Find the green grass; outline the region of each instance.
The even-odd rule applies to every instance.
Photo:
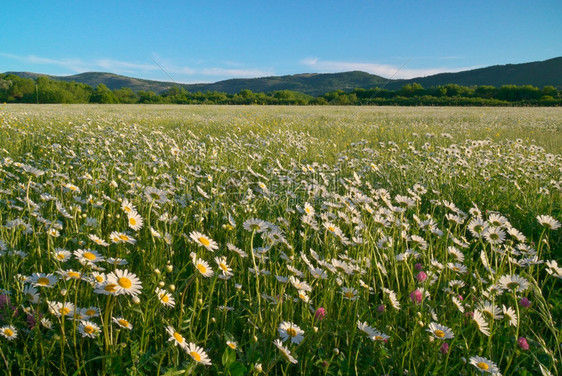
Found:
[[[556,224],[561,221],[562,109],[279,107],[6,105],[0,108],[0,243],[1,255],[0,360],[8,374],[129,374],[133,375],[212,374],[323,374],[436,375],[481,374],[471,360],[478,355],[495,364],[503,375],[541,374],[541,368],[556,375],[560,357],[561,281],[553,261],[562,262],[562,229],[549,230],[536,219],[545,214]],[[295,325],[295,343],[282,342],[297,363],[274,345],[286,325]],[[212,364],[198,364],[197,356],[175,342],[179,339],[200,347]],[[444,340],[428,331],[433,322],[444,326],[455,335]],[[137,211],[144,225],[135,231],[124,206]],[[490,335],[471,318],[475,310],[482,312]],[[521,276],[520,291],[504,285],[510,277]],[[473,227],[479,217],[487,230],[479,237]],[[54,275],[51,287],[41,286],[40,276]],[[112,318],[123,318],[132,325],[132,331],[120,326]],[[68,315],[59,315],[62,303],[70,304]],[[67,261],[56,257],[63,249],[71,253]],[[320,306],[326,310],[322,321],[315,315]],[[250,227],[252,219],[261,220],[261,229]],[[528,309],[519,303],[523,297],[531,300]],[[517,344],[524,337],[530,349],[526,350]],[[96,308],[97,315],[86,315],[87,308]],[[213,272],[208,278],[201,273],[211,267]],[[237,342],[236,350],[227,346],[227,341]],[[108,243],[97,244],[91,234]],[[97,263],[88,263],[84,251]],[[233,276],[224,278],[228,266]]]

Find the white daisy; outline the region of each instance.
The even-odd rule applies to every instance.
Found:
[[[474,366],[480,371],[483,373],[498,374],[500,373],[499,369],[495,363],[490,360],[487,359],[479,356],[474,356],[470,358],[469,363]]]
[[[454,334],[451,329],[446,326],[433,322],[431,324],[430,322],[428,329],[425,330],[429,332],[436,338],[439,339],[449,339],[454,338]]]
[[[297,325],[291,322],[283,321],[279,326],[278,331],[283,341],[290,339],[291,343],[298,344],[304,339],[304,331],[300,329]]]
[[[284,346],[283,345],[281,341],[282,340],[276,339],[273,343],[282,353],[288,361],[294,364],[298,363],[298,360],[292,356],[290,350]]]
[[[213,252],[218,249],[218,244],[213,240],[207,236],[199,232],[194,231],[190,233],[190,237],[193,241],[199,245],[204,247],[208,250],[212,252]]]
[[[189,343],[185,348],[185,350],[197,364],[198,363],[205,365],[210,365],[212,364],[208,355],[204,352],[203,348],[197,346],[193,343]]]

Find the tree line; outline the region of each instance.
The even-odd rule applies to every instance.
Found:
[[[479,106],[562,106],[562,93],[553,86],[546,86],[541,89],[530,85],[506,85],[498,87],[484,85],[467,87],[455,84],[450,84],[432,87],[427,89],[416,83],[408,84],[397,90],[388,90],[383,88],[357,89],[349,91],[337,90],[317,96],[313,96],[290,90],[280,90],[267,93],[256,93],[246,89],[234,94],[219,92],[189,92],[181,87],[173,87],[160,94],[150,91],[140,90],[136,92],[129,88],[109,89],[105,84],[99,84],[95,88],[83,83],[52,80],[45,76],[41,76],[36,79],[24,78],[14,75],[0,75],[0,102],[17,103],[118,103],[133,104],[137,103],[178,104],[227,104],[246,105],[250,104],[269,105],[421,105],[460,106],[464,105]]]

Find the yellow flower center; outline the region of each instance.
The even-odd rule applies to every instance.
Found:
[[[328,226],[328,230],[331,232],[335,232],[335,228],[332,226]]]
[[[95,315],[96,314],[96,310],[92,309],[89,309],[85,311],[86,315],[91,316]]]
[[[287,334],[292,337],[298,336],[297,335],[297,331],[293,328],[290,328],[286,329]]]
[[[70,271],[67,275],[72,278],[76,278],[76,279],[80,278],[80,274],[76,272]]]
[[[137,222],[135,218],[134,217],[130,217],[129,219],[129,223],[134,226],[134,224],[135,226]]]
[[[14,334],[14,333],[11,329],[7,328],[5,329],[4,330],[4,334],[9,337],[13,336]]]
[[[114,293],[116,290],[117,285],[115,284],[107,284],[104,288],[105,291],[107,292]]]
[[[84,332],[86,332],[88,334],[93,334],[95,332],[95,328],[91,326],[85,326],[84,328]]]
[[[103,276],[99,275],[97,275],[96,277],[95,275],[95,280],[99,283],[103,282],[104,280]]]
[[[441,338],[445,337],[445,333],[442,331],[438,329],[437,331],[436,329],[434,333],[436,337]]]
[[[181,344],[182,343],[184,342],[184,338],[179,334],[180,333],[174,332],[173,336],[177,342]]]
[[[160,297],[160,298],[163,303],[167,303],[169,300],[169,298],[167,294],[162,294]]]
[[[200,243],[207,247],[208,246],[210,245],[210,241],[207,238],[203,237],[199,237],[198,239]]]
[[[64,260],[65,256],[63,253],[59,253],[55,256],[60,260]]]
[[[94,254],[90,252],[86,252],[83,254],[84,258],[85,258],[89,260],[95,260],[96,258],[95,254]]]
[[[228,268],[224,263],[220,263],[219,266],[225,273],[228,272]]]
[[[350,291],[348,291],[344,293],[345,297],[349,298],[353,298],[354,297],[354,293]]]
[[[206,274],[207,270],[207,269],[203,264],[199,264],[198,263],[197,268],[200,272],[202,274]]]
[[[377,334],[374,338],[376,339],[374,340],[379,340],[379,341],[383,340],[383,337],[378,335]]]
[[[189,353],[192,358],[197,362],[200,362],[201,361],[201,357],[199,353],[193,351]]]
[[[129,322],[127,320],[121,319],[117,321],[119,322],[118,323],[122,326],[127,327],[129,326]]]
[[[123,208],[124,211],[128,213],[132,212],[132,209],[129,207],[127,206]]]
[[[60,307],[59,313],[62,315],[67,315],[70,311],[70,309],[66,307],[62,307],[61,309]]]
[[[131,280],[125,277],[122,277],[118,279],[118,283],[122,288],[127,289],[131,288],[132,284]]]
[[[487,364],[483,362],[479,362],[477,365],[477,367],[483,370],[488,370],[489,368],[488,364]]]
[[[129,238],[127,235],[123,234],[119,235],[120,240],[126,241],[130,239]]]
[[[50,282],[48,278],[44,277],[40,277],[39,279],[38,277],[37,283],[42,286],[50,285],[49,284]]]
[[[228,342],[227,344],[230,348],[234,349],[238,348],[237,347],[236,343],[232,342]]]

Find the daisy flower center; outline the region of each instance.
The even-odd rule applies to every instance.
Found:
[[[125,241],[129,240],[128,236],[123,234],[124,235],[119,235],[120,240]]]
[[[224,272],[228,272],[228,268],[224,263],[220,263],[219,266]]]
[[[107,284],[104,288],[105,291],[108,292],[112,293],[116,291],[116,289],[117,285],[113,284]]]
[[[93,253],[89,252],[86,252],[83,254],[84,258],[85,258],[89,260],[95,260],[96,258],[96,257]]]
[[[514,289],[519,287],[519,284],[516,282],[511,282],[507,284],[507,287],[511,289]]]
[[[162,294],[160,297],[161,301],[165,303],[167,303],[169,301],[169,297],[165,294]]]
[[[354,293],[350,291],[348,291],[344,293],[345,297],[349,298],[353,298],[354,297]]]
[[[129,217],[129,223],[134,226],[135,224],[136,226],[136,222],[137,222],[135,218],[131,217],[130,219]]]
[[[329,226],[328,229],[330,232],[335,232],[335,228],[331,226]]]
[[[91,316],[95,315],[96,313],[96,311],[92,309],[89,309],[85,311],[86,315]]]
[[[37,283],[40,285],[44,286],[48,285],[50,281],[49,280],[48,278],[44,277],[40,277],[39,279],[38,277]]]
[[[80,274],[76,272],[68,272],[68,276],[72,278],[76,278],[76,279],[80,278]]]
[[[122,277],[118,279],[118,283],[121,287],[126,289],[131,288],[132,284],[131,280],[125,277]]]
[[[210,245],[210,241],[204,237],[199,237],[198,239],[200,243],[204,245],[204,246],[208,246]]]
[[[477,365],[477,367],[483,370],[488,370],[489,368],[488,364],[487,364],[483,362],[479,362]]]
[[[56,256],[59,260],[63,260],[65,257],[65,255],[60,253]]]
[[[197,268],[200,272],[200,273],[205,274],[207,271],[206,267],[204,265],[200,264],[199,265],[198,263]]]
[[[70,311],[70,309],[66,307],[62,307],[59,311],[60,314],[63,315],[67,315]]]
[[[4,330],[4,334],[9,337],[13,336],[14,334],[14,333],[11,329],[7,328],[5,329]]]
[[[189,353],[192,358],[197,362],[200,362],[201,360],[201,356],[197,352],[193,352],[193,351]]]
[[[435,330],[434,334],[439,338],[441,338],[445,337],[445,333],[441,330]]]
[[[100,283],[103,282],[104,278],[101,276],[97,276],[96,275],[95,280]]]
[[[95,329],[91,326],[85,326],[84,328],[84,332],[88,333],[89,334],[93,334],[95,331]]]
[[[119,320],[118,319],[118,323],[123,326],[125,327],[129,326],[129,322],[123,319]]]
[[[291,335],[289,336],[293,337],[297,336],[297,331],[293,328],[288,328],[286,331],[288,335]]]
[[[182,343],[184,342],[184,338],[178,333],[176,331],[173,335],[173,336],[177,342],[181,344]]]

